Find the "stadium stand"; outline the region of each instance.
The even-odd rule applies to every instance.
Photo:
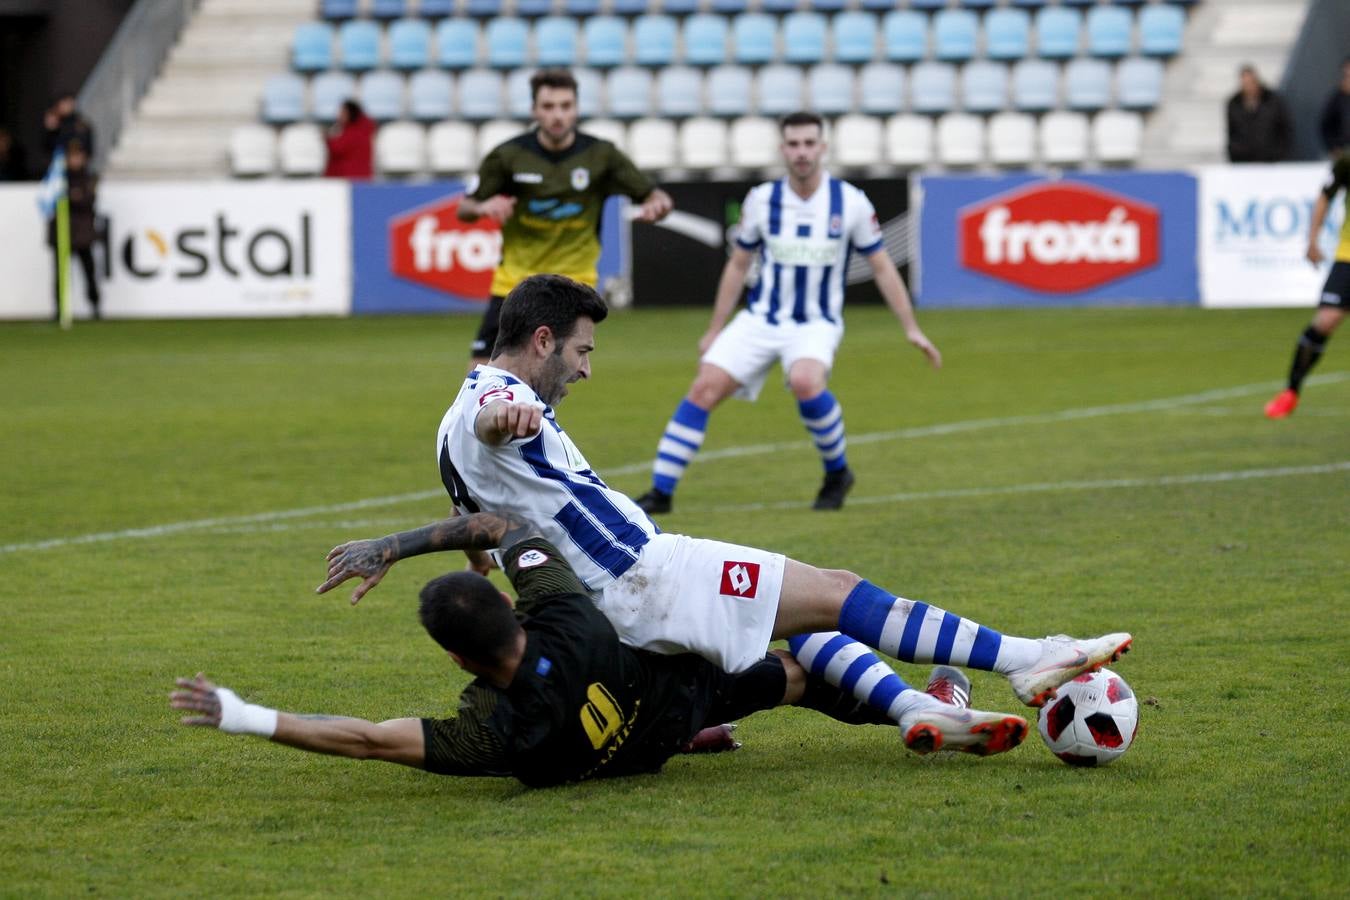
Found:
[[[672,66],[661,70],[656,79],[657,101],[656,110],[660,115],[677,118],[697,116],[703,110],[703,80],[700,71],[687,66]]]
[[[773,166],[778,160],[779,133],[776,123],[771,119],[763,117],[742,117],[731,122],[729,139],[731,164],[741,169],[758,171]]]
[[[1060,110],[1049,113],[1042,117],[1039,126],[1040,160],[1048,164],[1071,166],[1083,164],[1088,158],[1088,123],[1086,117],[1078,113]]]
[[[534,27],[535,51],[534,58],[537,65],[552,67],[568,67],[576,64],[579,58],[578,47],[580,35],[576,19],[560,16],[549,16],[539,20]]]
[[[679,157],[681,165],[690,169],[705,170],[725,167],[728,163],[727,143],[728,129],[724,120],[707,117],[695,117],[686,120],[681,124],[679,134]]]
[[[367,115],[377,122],[382,123],[400,119],[405,115],[404,93],[405,83],[401,76],[389,70],[376,70],[368,73],[361,78],[358,85],[357,98]]]
[[[677,133],[675,124],[669,120],[653,118],[641,118],[631,124],[628,134],[628,150],[630,157],[637,166],[644,169],[670,169],[676,167]]]
[[[465,122],[448,120],[438,122],[428,129],[427,147],[429,167],[433,173],[443,175],[461,174],[475,170],[480,160],[475,155],[475,133],[473,127]]]
[[[241,126],[232,133],[229,150],[231,173],[237,177],[259,177],[273,174],[276,168],[276,135],[271,128],[261,124]]]
[[[980,117],[966,113],[947,113],[938,119],[936,128],[937,156],[940,163],[949,167],[972,167],[980,163],[984,156],[984,124]]]
[[[641,15],[633,24],[633,42],[635,53],[632,63],[642,66],[662,66],[672,64],[676,57],[676,49],[679,27],[675,19],[669,16],[656,14]]]
[[[477,63],[479,54],[479,27],[472,19],[454,19],[446,18],[439,23],[436,30],[436,60],[439,67],[450,69],[462,69],[471,67]]]
[[[697,14],[689,17],[684,21],[683,36],[684,51],[683,59],[688,65],[701,66],[713,66],[726,62],[729,25],[724,17],[712,14]]]
[[[886,159],[890,164],[905,168],[914,168],[927,165],[932,158],[933,132],[933,118],[911,114],[897,114],[886,121]]]
[[[990,160],[995,166],[1016,167],[1028,166],[1033,161],[1035,152],[1036,123],[1033,117],[1019,112],[1004,111],[990,117],[987,128],[987,145]]]
[[[850,112],[855,108],[853,72],[847,67],[835,64],[820,64],[809,69],[807,75],[807,108],[825,116],[839,116]]]
[[[880,119],[870,115],[849,114],[840,117],[835,124],[831,138],[832,158],[837,164],[846,168],[866,169],[881,165],[883,160],[883,125]]]
[[[302,79],[290,73],[281,73],[270,77],[264,87],[261,116],[263,121],[270,124],[285,124],[303,119],[306,114],[306,85]]]
[[[886,62],[872,62],[860,69],[858,78],[860,99],[859,110],[864,113],[877,116],[886,116],[900,112],[903,108],[906,94],[906,83],[905,72],[902,67]]]
[[[884,58],[892,62],[910,63],[923,59],[927,52],[928,36],[927,22],[923,15],[912,10],[892,10],[883,19],[883,34]]]
[[[708,100],[707,111],[713,115],[727,117],[738,117],[747,115],[751,112],[753,76],[749,68],[737,65],[721,65],[709,71],[706,84],[706,91]]]
[[[356,83],[354,77],[344,72],[330,71],[319,74],[311,83],[311,111],[314,119],[322,123],[330,123],[336,120],[342,102],[356,96]]]
[[[485,69],[470,69],[459,75],[457,86],[457,108],[461,117],[470,120],[484,120],[502,117],[504,111],[503,98],[503,80],[499,73]]]
[[[611,70],[606,81],[607,112],[611,116],[621,119],[634,119],[649,114],[652,108],[653,78],[651,72],[645,69],[625,66]]]
[[[418,173],[426,168],[425,133],[421,126],[408,122],[391,122],[380,128],[376,135],[374,148],[375,166],[380,173],[387,175],[408,175]]]
[[[623,123],[614,119],[595,118],[584,122],[580,128],[598,138],[612,142],[619,150],[626,150],[627,144],[627,130]]]
[[[735,62],[745,65],[760,65],[772,61],[777,51],[777,37],[776,24],[772,17],[758,13],[744,13],[735,18],[732,31],[733,53]]]
[[[294,123],[284,127],[280,132],[277,149],[281,173],[290,176],[317,176],[322,174],[326,161],[326,147],[322,134],[317,126],[307,123]]]
[[[800,11],[789,14],[783,21],[783,58],[786,62],[802,65],[821,63],[826,57],[827,24],[825,17],[817,13],[806,11]]]
[[[804,97],[803,73],[801,67],[784,64],[776,64],[763,67],[758,73],[757,86],[758,108],[761,113],[770,116],[782,116],[802,108]]]
[[[405,71],[420,69],[428,65],[431,59],[430,48],[432,35],[431,26],[425,21],[418,19],[400,19],[391,23],[388,29],[389,63],[392,68]]]
[[[416,72],[409,80],[409,114],[413,119],[426,122],[432,122],[449,118],[453,112],[454,84],[452,77],[448,73],[430,69]]]
[[[1140,153],[1143,127],[1141,118],[1138,114],[1120,110],[1106,110],[1094,118],[1092,125],[1092,143],[1095,157],[1099,162],[1109,164],[1130,164],[1137,160]]]
[[[379,25],[370,20],[353,20],[342,23],[338,33],[339,59],[342,69],[353,72],[363,72],[377,67],[381,61],[381,42],[382,32]]]
[[[622,64],[627,56],[627,28],[623,20],[615,16],[595,16],[585,20],[584,27],[585,65],[598,68],[609,68]]]

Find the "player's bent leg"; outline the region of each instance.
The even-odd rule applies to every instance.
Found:
[[[671,512],[673,494],[688,465],[701,447],[711,411],[740,387],[739,383],[726,371],[710,363],[703,363],[687,395],[681,402],[668,422],[659,444],[653,466],[652,488],[636,500],[638,506],[649,515]]]

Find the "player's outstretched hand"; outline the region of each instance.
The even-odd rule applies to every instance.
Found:
[[[1324,259],[1324,255],[1318,243],[1314,242],[1309,244],[1306,254],[1306,259],[1314,266],[1320,265]]]
[[[644,222],[658,222],[673,210],[673,199],[665,192],[658,188],[652,190],[638,208],[633,217],[635,221]]]
[[[198,715],[184,716],[181,720],[183,725],[219,728],[221,722],[222,714],[221,702],[217,694],[217,686],[206,679],[203,673],[199,672],[193,679],[180,677],[176,679],[176,684],[179,689],[170,694],[170,708],[198,713]]]
[[[942,364],[942,357],[940,351],[927,337],[922,331],[916,328],[906,334],[907,340],[924,354],[934,369],[940,369]]]
[[[491,219],[499,224],[503,223],[513,215],[516,202],[516,198],[505,194],[498,194],[479,204],[479,214]]]
[[[324,593],[352,578],[358,577],[363,579],[354,591],[351,600],[351,605],[356,605],[364,595],[379,583],[395,562],[393,549],[384,538],[349,542],[334,548],[328,553],[328,579],[316,589],[316,593]]]

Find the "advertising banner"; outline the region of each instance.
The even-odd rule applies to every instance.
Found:
[[[0,319],[55,319],[54,271],[53,254],[46,242],[47,225],[37,205],[38,185],[33,183],[0,185],[0,269],[5,283],[0,293]],[[80,265],[72,265],[71,291],[76,317],[87,316],[83,275]]]
[[[1214,166],[1199,168],[1200,194],[1200,218],[1199,233],[1201,298],[1204,305],[1218,307],[1267,306],[1315,306],[1334,254],[1345,207],[1339,200],[1331,204],[1320,242],[1326,261],[1316,268],[1306,258],[1312,210],[1322,184],[1329,180],[1330,168],[1322,162],[1269,165]]]
[[[457,209],[466,187],[462,181],[445,181],[421,185],[361,184],[352,185],[352,227],[353,313],[481,312],[490,295],[492,277],[500,255],[503,240],[499,226],[485,218],[469,224],[458,220]],[[598,266],[601,287],[627,273],[626,200],[609,198],[601,223],[602,251]]]
[[[1061,178],[1024,174],[992,177],[920,176],[916,188],[921,209],[918,299],[926,306],[1079,306],[1099,304],[1185,304],[1198,300],[1196,258],[1196,180],[1184,173],[1083,173]]]

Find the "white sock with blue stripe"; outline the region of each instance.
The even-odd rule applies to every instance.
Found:
[[[806,427],[811,434],[816,447],[821,456],[826,472],[838,472],[847,468],[845,431],[841,406],[829,389],[811,399],[798,401],[799,412]]]
[[[710,412],[695,405],[687,398],[682,400],[667,425],[659,444],[653,467],[653,488],[667,495],[673,494],[687,466],[702,445]]]
[[[926,705],[936,702],[935,698],[910,686],[866,646],[838,632],[824,632],[791,637],[788,642],[790,650],[801,665],[810,672],[882,712],[898,723],[901,715],[918,705]]]
[[[1005,673],[1033,664],[1041,652],[1040,641],[1005,635],[972,621],[923,602],[897,597],[864,580],[857,585],[845,600],[840,616],[839,627],[844,634],[905,662],[930,662]]]

